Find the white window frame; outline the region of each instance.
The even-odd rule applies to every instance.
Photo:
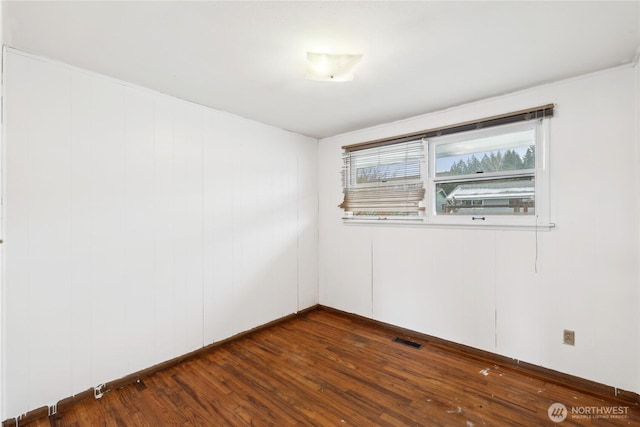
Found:
[[[531,227],[550,226],[549,219],[550,212],[549,199],[549,128],[548,119],[533,120],[472,131],[463,132],[450,135],[431,138],[425,141],[425,150],[428,160],[426,184],[427,188],[424,202],[426,206],[425,222],[430,224],[481,227]],[[437,182],[442,181],[435,176],[435,148],[439,145],[527,130],[535,130],[535,166],[534,170],[535,213],[530,215],[516,214],[512,215],[504,214],[499,215],[485,214],[437,214],[435,203],[435,190]],[[478,181],[490,178],[509,177],[529,174],[531,170],[493,173],[476,177]],[[465,175],[454,178],[466,182],[475,180],[473,175]]]
[[[448,135],[421,139],[424,146],[424,156],[421,162],[421,177],[425,186],[425,196],[420,205],[425,209],[416,216],[404,218],[394,217],[357,217],[346,214],[343,218],[346,224],[366,224],[423,226],[465,228],[522,229],[549,230],[555,226],[551,221],[550,197],[549,142],[549,118],[542,118],[474,130],[455,133]],[[444,144],[526,130],[535,129],[535,186],[535,210],[533,214],[526,215],[520,214],[484,214],[480,215],[464,214],[447,215],[436,214],[435,199],[435,187],[438,180],[435,176],[435,147],[440,144]],[[531,170],[504,172],[487,174],[477,180],[499,177],[506,177],[525,174]],[[461,181],[473,180],[471,175],[460,176]],[[482,221],[474,218],[482,215]],[[448,182],[453,178],[447,177]]]

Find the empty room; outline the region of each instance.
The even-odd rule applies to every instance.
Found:
[[[0,420],[3,426],[384,426],[640,425],[640,1],[499,2],[471,1],[1,1],[0,5],[2,48],[2,111],[0,163]]]

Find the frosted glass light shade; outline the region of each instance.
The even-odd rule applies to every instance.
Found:
[[[311,80],[324,81],[344,82],[353,80],[355,68],[362,59],[363,54],[335,54],[307,52],[307,60],[308,64],[307,69],[306,78]]]

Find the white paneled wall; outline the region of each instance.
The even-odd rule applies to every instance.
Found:
[[[72,68],[10,50],[5,53],[5,101],[3,309],[2,419],[13,417],[198,348],[313,305],[317,303],[317,141]]]
[[[637,69],[625,66],[401,121],[321,140],[319,150],[320,243],[319,247],[320,303],[379,320],[634,392],[640,393],[640,354],[639,195]],[[557,103],[555,115],[550,121],[551,215],[557,226],[550,231],[465,229],[434,227],[343,224],[338,206],[342,200],[340,172],[343,145],[400,135],[551,103]],[[562,344],[563,329],[576,330],[576,346]]]

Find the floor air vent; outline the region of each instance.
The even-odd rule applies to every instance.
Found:
[[[393,341],[412,347],[418,349],[422,348],[423,344],[418,343],[413,341],[398,337],[394,337]]]

